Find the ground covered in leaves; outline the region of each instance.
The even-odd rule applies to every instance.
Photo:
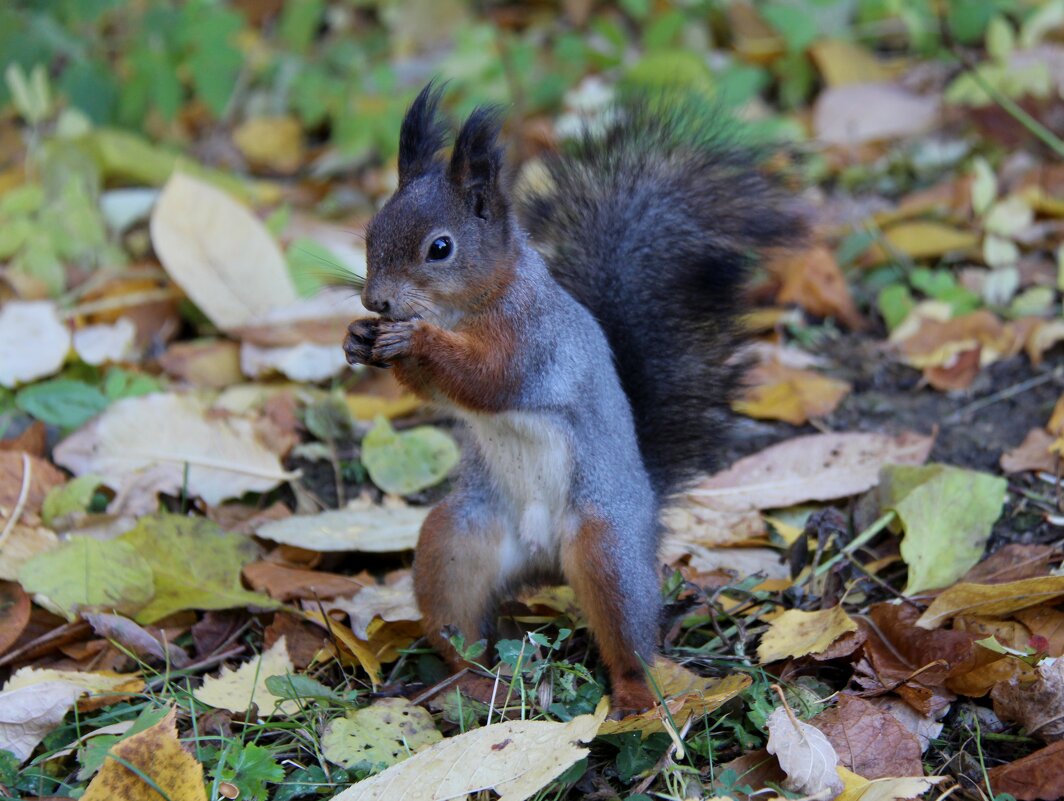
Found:
[[[836,0],[506,3],[426,2],[61,2],[0,8],[0,715],[0,798],[117,799],[595,798],[1052,799],[1064,797],[1064,494],[1064,316],[1064,62],[1064,0]],[[618,87],[674,84],[710,96],[754,138],[786,144],[769,168],[784,170],[815,216],[815,236],[801,252],[773,255],[751,283],[749,377],[721,472],[700,481],[670,505],[662,554],[664,655],[650,672],[663,703],[645,714],[609,720],[606,677],[570,589],[548,587],[505,604],[498,643],[455,643],[477,667],[452,677],[423,639],[409,573],[420,520],[445,491],[462,449],[462,432],[398,388],[387,371],[351,372],[338,345],[348,321],[361,312],[355,287],[366,262],[358,232],[394,186],[397,125],[414,92],[433,74],[449,78],[448,110],[457,118],[479,102],[506,102],[512,161],[523,170],[597,114]]]

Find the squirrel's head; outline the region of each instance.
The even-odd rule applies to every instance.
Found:
[[[440,158],[448,133],[437,112],[442,89],[431,83],[422,90],[406,114],[399,134],[399,188],[373,219],[367,229],[367,276],[362,295],[363,305],[387,318],[399,320],[420,317],[450,328],[465,315],[486,303],[509,282],[515,258],[514,227],[503,171],[503,153],[498,143],[499,113],[495,108],[477,107],[457,134],[450,160]]]

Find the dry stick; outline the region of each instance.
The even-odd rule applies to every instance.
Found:
[[[411,704],[418,705],[422,703],[448,687],[457,681],[470,671],[470,667],[465,667],[456,673],[444,679],[426,690],[411,700]]]
[[[23,451],[22,456],[23,471],[22,482],[16,504],[9,519],[5,523],[3,530],[0,534],[0,551],[3,548],[15,524],[22,514],[28,495],[32,473],[32,464],[27,454]]]

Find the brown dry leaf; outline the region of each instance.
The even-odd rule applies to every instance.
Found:
[[[409,647],[416,639],[424,634],[420,621],[385,621],[376,617],[367,628],[367,634],[366,647],[373,652],[382,664],[392,663],[400,658],[402,650]]]
[[[47,429],[41,421],[35,421],[14,438],[0,440],[0,451],[25,452],[32,456],[43,457],[47,449]]]
[[[1064,612],[1044,606],[1040,606],[1015,612],[1014,617],[1026,627],[1031,633],[1033,639],[1038,638],[1036,649],[1052,657],[1059,657],[1064,656]],[[1035,642],[1027,642],[1029,646],[1036,647]]]
[[[1042,362],[1046,352],[1056,346],[1059,342],[1064,341],[1064,320],[1058,319],[1048,320],[1041,318],[1035,318],[1026,334],[1024,341],[1024,348],[1033,365],[1038,367]],[[1023,321],[1015,321],[1019,323]]]
[[[229,340],[217,339],[205,339],[172,344],[157,360],[167,375],[196,387],[211,388],[223,388],[240,382],[244,379],[240,367],[240,347],[238,343]]]
[[[769,265],[769,269],[778,276],[781,284],[777,297],[778,302],[784,304],[795,303],[814,316],[836,318],[852,329],[861,329],[864,323],[851,297],[847,283],[831,250],[822,244],[803,251],[773,260]]]
[[[718,679],[701,677],[660,656],[654,666],[649,669],[664,697],[673,721],[680,728],[693,716],[702,716],[715,710],[750,686],[751,678],[743,674],[733,674]],[[605,720],[598,730],[598,735],[617,734],[638,731],[645,737],[651,733],[667,731],[665,717],[659,704],[649,710],[617,720]]]
[[[918,776],[881,778],[870,781],[844,768],[840,768],[839,773],[846,788],[834,801],[903,801],[920,797],[933,787],[948,779],[943,776]]]
[[[239,125],[233,132],[234,143],[252,166],[286,174],[294,172],[301,166],[304,156],[302,133],[302,127],[296,118],[288,116],[250,118]]]
[[[204,784],[203,766],[183,747],[177,736],[176,709],[171,709],[167,716],[156,725],[115,744],[108,753],[122,760],[108,758],[81,798],[85,801],[158,801],[159,795],[140,775],[148,776],[155,785],[165,792],[171,801],[206,801],[207,797]],[[141,775],[133,772],[122,762],[136,766]]]
[[[901,326],[891,335],[891,341],[898,345],[903,359],[908,364],[920,368],[950,366],[963,352],[979,350],[979,364],[985,366],[1005,356],[1013,355],[1020,344],[1012,331],[1006,328],[994,314],[986,310],[980,310],[944,321],[926,318],[921,319],[915,331],[904,330]]]
[[[920,742],[895,717],[865,700],[851,695],[841,694],[835,706],[819,714],[811,721],[828,739],[834,747],[841,765],[867,779],[875,779],[900,776],[921,776],[923,772]]]
[[[1064,739],[1064,660],[1057,659],[1051,663],[1045,662],[1038,666],[1037,671],[1032,680],[1012,680],[998,684],[991,692],[995,713],[1003,720],[1018,722],[1032,735],[1038,737],[1048,743]]]
[[[910,433],[893,436],[879,434],[851,432],[801,436],[773,446],[738,461],[729,468],[701,482],[685,494],[703,505],[725,511],[742,512],[754,509],[780,508],[813,500],[830,500],[851,496],[878,485],[880,468],[886,464],[920,465],[926,460],[934,441],[933,437]]]
[[[1048,575],[1052,564],[1060,559],[1061,551],[1053,546],[1010,543],[981,561],[967,572],[962,580],[966,582],[984,584],[1001,583]]]
[[[923,374],[929,385],[938,391],[945,392],[963,390],[970,387],[980,372],[981,348],[973,348],[948,356],[944,364],[924,368]]]
[[[808,612],[794,609],[785,611],[771,622],[769,629],[763,635],[757,651],[759,660],[764,664],[791,657],[798,657],[823,652],[843,635],[855,631],[859,628],[840,605],[828,609]]]
[[[95,613],[83,613],[82,617],[92,626],[94,631],[100,636],[117,642],[140,658],[169,664],[178,669],[186,667],[191,660],[188,654],[181,648],[172,642],[168,642],[163,631],[155,627],[150,630],[127,618],[115,614]]]
[[[14,644],[25,629],[30,620],[31,606],[30,598],[16,581],[1,581],[0,586],[0,656],[4,653]]]
[[[814,136],[828,144],[850,146],[919,134],[934,127],[938,122],[940,102],[937,97],[917,95],[899,86],[888,83],[862,83],[830,87],[821,92],[814,105],[813,120]]]
[[[718,778],[724,771],[732,770],[737,774],[738,779],[736,783],[739,787],[748,786],[754,791],[754,795],[741,794],[736,787],[727,788],[736,795],[723,797],[733,797],[738,801],[750,801],[764,797],[758,791],[774,785],[781,785],[786,778],[775,757],[762,748],[747,753],[722,765],[717,773]],[[715,784],[712,789],[717,790],[724,789]]]
[[[591,741],[608,710],[602,703],[594,715],[582,715],[565,724],[542,721],[519,721],[496,723],[445,739],[377,775],[356,784],[336,796],[333,801],[440,801],[457,798],[491,788],[505,801],[525,801],[589,752],[578,743]]]
[[[880,696],[870,699],[873,705],[894,717],[902,726],[916,737],[922,752],[926,752],[932,741],[940,735],[944,727],[942,723],[934,718],[921,714],[899,697],[892,696]]]
[[[276,613],[272,621],[264,630],[264,648],[269,649],[279,640],[283,640],[292,664],[297,671],[305,670],[315,659],[327,642],[327,633],[320,628],[291,613],[282,611]]]
[[[184,489],[211,505],[250,491],[265,492],[295,476],[282,468],[278,455],[267,448],[256,435],[252,419],[215,412],[195,396],[160,393],[117,401],[90,423],[60,443],[53,452],[56,462],[78,475],[94,473],[104,477],[106,483],[118,493],[112,510],[146,512],[155,511],[159,491],[177,495]]]
[[[299,599],[329,599],[354,593],[362,589],[361,583],[343,575],[319,571],[299,569],[280,565],[267,561],[260,561],[246,565],[243,569],[243,576],[253,590],[267,593],[271,597],[281,601],[289,601]]]
[[[961,614],[991,616],[1004,616],[1023,609],[1049,602],[1064,596],[1064,576],[1046,576],[990,585],[961,582],[941,592],[916,623],[922,629],[935,629],[950,619]]]
[[[224,192],[199,179],[175,171],[161,192],[151,217],[151,239],[156,252],[170,276],[219,329],[228,330],[259,322],[266,311],[297,302],[298,297],[281,250],[263,224],[245,207]]]
[[[1042,471],[1055,473],[1060,463],[1060,458],[1057,454],[1050,451],[1051,446],[1056,442],[1056,438],[1043,428],[1033,428],[1028,433],[1023,442],[1015,448],[1006,452],[1001,456],[1000,463],[1003,470],[1007,473],[1012,473],[1032,471]]]
[[[776,362],[767,362],[757,366],[748,375],[747,388],[742,399],[732,402],[734,411],[754,418],[780,420],[796,425],[803,425],[812,418],[825,416],[833,411],[852,388],[848,382],[830,378],[812,371],[785,366]]]
[[[1064,741],[1058,741],[1048,746],[1014,762],[993,768],[988,773],[989,780],[996,793],[1008,793],[1020,801],[1058,801],[1064,797]]]
[[[0,452],[0,521],[6,521],[13,512],[21,492],[28,462],[29,475],[27,493],[23,506],[22,514],[38,515],[44,499],[50,490],[67,482],[67,476],[45,459],[20,452],[4,450]]]
[[[422,619],[414,595],[412,574],[406,573],[390,584],[376,584],[363,587],[353,597],[333,599],[326,607],[330,610],[340,610],[349,616],[351,630],[358,638],[364,640],[368,639],[368,628],[375,618],[387,621],[418,621]]]
[[[778,707],[768,717],[766,723],[769,734],[767,745],[768,752],[776,756],[782,769],[788,775],[784,785],[807,796],[818,796],[822,794],[831,799],[843,790],[843,783],[837,772],[839,758],[827,736],[814,726],[800,721],[785,707]]]
[[[356,664],[362,667],[370,678],[373,685],[377,686],[381,681],[381,670],[380,661],[365,639],[357,637],[351,629],[316,610],[307,610],[303,613],[306,619],[324,628],[329,634],[331,640],[338,641],[343,647],[338,656],[348,662]]]
[[[809,53],[827,85],[831,87],[865,83],[874,83],[890,80],[890,71],[879,60],[873,52],[853,42],[840,39],[823,39],[814,43],[809,49]]]

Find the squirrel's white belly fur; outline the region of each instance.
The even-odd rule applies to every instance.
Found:
[[[547,557],[557,553],[557,542],[574,534],[578,525],[569,503],[572,463],[570,439],[565,428],[549,415],[535,412],[510,411],[494,414],[468,413],[463,414],[475,438],[500,504],[500,509],[509,524],[504,545],[504,562],[511,562],[515,568],[538,556]]]

